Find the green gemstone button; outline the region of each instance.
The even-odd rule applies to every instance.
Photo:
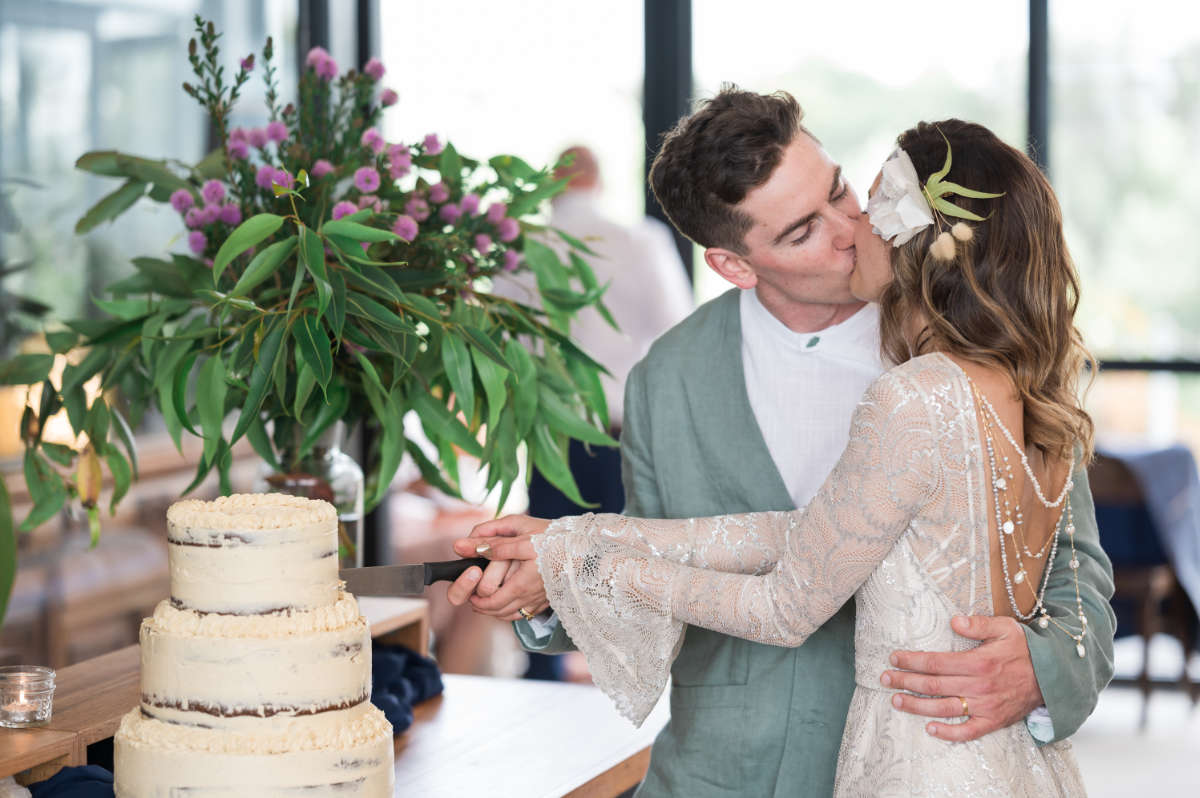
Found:
[[[817,345],[819,341],[819,336],[813,336],[807,343],[806,348],[811,348]]]

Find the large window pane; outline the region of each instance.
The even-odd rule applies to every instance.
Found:
[[[1025,100],[1028,17],[1026,3],[959,3],[906,11],[892,3],[815,4],[746,0],[733,4],[719,0],[693,0],[696,97],[712,96],[723,82],[733,82],[746,89],[765,92],[781,89],[791,92],[805,110],[805,122],[847,174],[864,203],[865,192],[900,132],[918,121],[958,117],[985,123],[1010,143],[1023,149],[1025,136]],[[701,295],[709,298],[729,286],[701,264],[696,273]]]
[[[644,143],[640,100],[642,77],[642,3],[635,0],[615,0],[604,3],[497,3],[474,0],[450,3],[384,3],[380,5],[382,57],[388,71],[383,83],[398,90],[400,102],[385,113],[385,134],[389,140],[417,141],[432,131],[452,140],[464,154],[482,158],[505,152],[519,156],[536,166],[552,163],[560,151],[573,144],[586,144],[597,153],[605,183],[604,208],[616,220],[632,222],[642,216]]]
[[[1200,91],[1200,31],[1195,24],[1176,24],[1181,13],[1186,21],[1192,13],[1167,0],[1148,0],[1135,4],[1114,4],[1097,13],[1095,4],[1078,0],[1057,0],[1051,4],[1051,74],[1052,84],[1051,173],[1063,206],[1068,238],[1083,280],[1082,323],[1091,347],[1102,357],[1200,357],[1200,249],[1196,245],[1196,220],[1200,215]]]
[[[144,201],[117,221],[83,237],[73,235],[74,224],[87,208],[119,185],[117,181],[82,173],[73,167],[78,156],[91,149],[113,149],[154,158],[175,158],[193,164],[207,149],[205,113],[180,87],[191,75],[185,52],[196,12],[204,13],[225,33],[221,41],[227,76],[237,69],[235,56],[260,50],[267,34],[274,34],[282,93],[292,95],[295,82],[295,2],[264,0],[239,4],[178,0],[126,0],[120,3],[80,2],[0,3],[0,186],[21,226],[18,232],[0,236],[0,261],[33,263],[32,268],[9,279],[2,288],[34,297],[52,305],[57,318],[87,314],[90,296],[100,294],[105,284],[130,271],[130,257],[161,254],[180,249],[182,228],[176,214],[167,207]],[[244,89],[236,110],[238,124],[265,123],[260,71]]]

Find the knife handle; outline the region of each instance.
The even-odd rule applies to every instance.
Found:
[[[483,570],[492,562],[486,558],[477,557],[449,561],[425,563],[424,584],[429,585],[437,581],[454,581],[471,566],[478,566]]]

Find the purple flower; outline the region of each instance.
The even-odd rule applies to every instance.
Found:
[[[461,209],[454,203],[448,203],[443,205],[439,212],[439,217],[446,222],[453,225],[462,215]]]
[[[316,65],[315,70],[317,75],[324,80],[329,81],[335,78],[338,73],[338,65],[332,57],[328,57]]]
[[[443,182],[439,182],[431,187],[429,191],[429,200],[434,203],[444,203],[449,197],[449,192],[448,188]]]
[[[494,225],[499,223],[505,216],[507,212],[507,206],[503,203],[493,203],[488,208],[486,214],[486,218],[488,222]]]
[[[193,253],[198,255],[203,253],[207,247],[207,238],[203,232],[196,230],[189,234],[188,239],[189,247]]]
[[[381,183],[381,179],[379,173],[373,167],[365,166],[356,170],[354,177],[354,185],[360,192],[367,193],[371,193],[378,189]]]
[[[390,107],[398,102],[398,96],[397,92],[390,88],[388,88],[383,90],[380,96],[380,102],[382,107]]]
[[[318,46],[311,48],[306,57],[306,67],[315,68],[318,64],[325,60],[329,59],[329,53],[323,48]]]
[[[406,242],[412,242],[417,237],[418,231],[418,223],[414,218],[408,215],[400,215],[397,219],[393,226],[392,231],[394,233]]]
[[[382,153],[386,143],[377,128],[372,127],[367,129],[362,135],[360,142],[363,146],[369,148],[376,154]]]
[[[502,267],[504,271],[509,272],[514,271],[520,266],[520,256],[516,250],[509,249],[504,252]]]
[[[489,235],[480,233],[474,237],[474,244],[476,249],[482,254],[486,254],[493,246],[493,241]]]
[[[431,213],[429,205],[425,200],[419,197],[412,197],[405,205],[405,213],[417,221],[422,222],[428,219]]]
[[[225,187],[219,180],[211,179],[204,183],[201,192],[202,196],[207,204],[211,205],[220,203],[225,197]]]
[[[227,149],[231,158],[238,160],[245,160],[249,155],[249,148],[246,140],[235,140],[231,138],[227,144]]]
[[[194,229],[203,226],[202,213],[200,208],[194,207],[187,210],[184,219],[186,227]]]
[[[480,197],[475,194],[471,193],[461,197],[460,206],[464,214],[476,215],[478,211],[480,203]]]
[[[382,205],[378,196],[368,194],[360,196],[358,203],[358,209],[370,208],[375,212],[380,212]]]
[[[286,140],[288,136],[288,130],[286,124],[281,121],[277,120],[269,123],[265,130],[267,138],[273,142],[280,143]]]
[[[383,76],[385,72],[385,66],[376,58],[370,58],[363,68],[363,73],[370,77],[373,81],[379,81]]]
[[[257,170],[255,180],[256,184],[262,189],[270,190],[276,172],[275,168],[269,165],[263,165]]]
[[[237,226],[242,221],[242,216],[239,205],[233,203],[229,203],[221,207],[219,217],[222,222],[231,226]]]
[[[332,216],[333,220],[338,220],[348,215],[355,213],[358,209],[353,202],[343,200],[336,204],[332,210]]]
[[[392,180],[396,180],[410,173],[412,166],[412,157],[406,148],[393,146],[388,163],[389,174]]]
[[[326,159],[319,159],[314,164],[310,170],[310,176],[316,180],[334,171],[333,165]]]
[[[497,229],[500,241],[508,243],[516,239],[520,233],[520,229],[517,221],[509,217],[506,217],[497,224]]]
[[[230,131],[228,139],[231,141],[241,141],[243,142],[247,140],[247,131],[241,127],[237,127]]]
[[[245,58],[241,59],[240,64],[241,69],[246,72],[252,71],[255,63],[254,58],[254,54],[252,53]]]
[[[261,148],[265,147],[268,140],[266,130],[262,128],[252,128],[247,131],[247,140],[250,145],[256,148]]]
[[[436,134],[431,133],[424,136],[424,145],[426,153],[432,155],[438,154],[443,150],[443,145],[439,138]]]
[[[220,218],[221,208],[219,205],[208,205],[199,211],[199,218],[202,225],[209,225],[214,223]]]
[[[177,212],[183,214],[194,205],[194,198],[189,190],[181,188],[172,193],[170,197],[170,203]]]
[[[294,186],[294,178],[289,172],[283,169],[276,169],[273,178],[274,182],[286,189],[292,189]]]

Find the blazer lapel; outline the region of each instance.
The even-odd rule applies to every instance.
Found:
[[[711,476],[724,512],[776,510],[795,509],[787,488],[772,459],[748,398],[742,361],[739,289],[733,289],[720,298],[721,311],[701,334],[704,338],[694,350],[698,358],[686,372],[684,379],[691,423],[696,427],[695,438],[706,461],[700,467]]]

